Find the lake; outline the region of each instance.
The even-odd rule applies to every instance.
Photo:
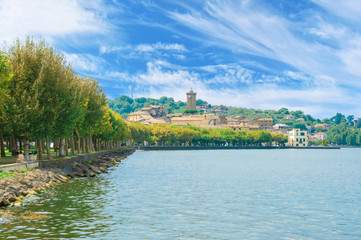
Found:
[[[230,150],[137,152],[127,158],[117,167],[112,168],[109,174],[102,174],[94,178],[79,178],[54,187],[41,194],[27,198],[21,206],[8,208],[12,212],[19,213],[27,210],[47,214],[48,218],[44,221],[20,221],[0,222],[0,235],[4,239],[52,239],[70,238],[103,239],[361,239],[361,149],[350,148],[338,150]]]

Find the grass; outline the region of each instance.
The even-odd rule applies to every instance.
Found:
[[[9,149],[5,148],[5,151],[6,157],[1,157],[0,159],[5,159],[9,157],[12,157],[12,153],[7,150]]]
[[[24,177],[24,173],[30,171],[27,169],[21,169],[16,172],[12,171],[14,170],[4,171],[0,170],[0,179],[14,177],[18,175],[18,174],[22,174]]]
[[[5,151],[6,157],[0,157],[0,159],[13,158],[17,157],[16,156],[12,156],[12,153],[8,151],[8,150],[5,146]],[[35,148],[34,147],[30,147],[29,149],[30,153],[31,151],[35,151]],[[51,153],[55,153],[55,151],[52,147],[50,150]],[[1,162],[0,164],[1,166]]]

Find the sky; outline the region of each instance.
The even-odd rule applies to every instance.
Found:
[[[261,109],[278,109],[285,107],[291,110],[301,110],[318,118],[331,117],[339,112],[361,118],[361,23],[361,1],[355,0],[186,0],[91,0],[0,0],[0,43],[10,44],[17,38],[23,40],[28,36],[32,36],[36,39],[44,39],[65,55],[77,74],[97,79],[107,95],[111,99],[125,95],[137,97],[149,97],[158,98],[162,96],[172,97],[176,100],[186,101],[186,92],[192,89],[197,93],[197,98],[205,100],[212,104]]]

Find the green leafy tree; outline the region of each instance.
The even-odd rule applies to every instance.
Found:
[[[338,113],[333,117],[331,118],[331,122],[332,120],[335,124],[339,124],[343,121],[346,121],[346,119],[344,115],[340,113]]]
[[[6,156],[5,152],[3,135],[4,133],[4,129],[8,127],[6,124],[8,122],[5,105],[10,96],[9,95],[9,87],[8,89],[9,82],[11,78],[12,77],[10,64],[5,55],[0,51],[0,139],[1,157],[5,157]]]
[[[348,117],[347,115],[347,120],[350,125],[353,125],[354,121],[354,115],[349,115]]]

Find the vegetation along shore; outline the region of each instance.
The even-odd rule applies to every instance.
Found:
[[[112,151],[104,155],[84,161],[79,159],[71,160],[61,160],[46,161],[40,169],[28,170],[21,170],[17,171],[0,173],[0,206],[6,206],[17,203],[27,196],[41,192],[55,184],[65,182],[70,178],[79,177],[93,177],[99,174],[108,172],[108,167],[115,166],[123,159],[135,151],[131,148],[123,148],[121,149]]]

